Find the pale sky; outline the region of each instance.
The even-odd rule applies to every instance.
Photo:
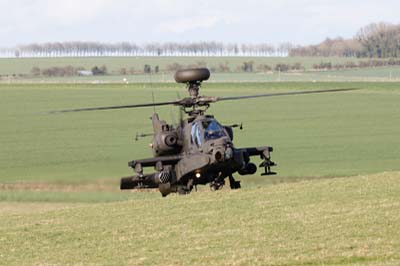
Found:
[[[113,42],[127,41],[141,43],[175,41],[179,42],[202,41],[214,41],[248,43],[266,42],[276,44],[283,42],[291,42],[297,44],[310,44],[317,43],[328,37],[341,36],[347,38],[354,36],[359,28],[373,22],[381,22],[400,23],[400,0],[327,0],[323,1],[311,0],[242,0],[238,1],[230,0],[131,0],[0,0],[0,47],[6,47],[37,42],[70,41],[90,41]]]

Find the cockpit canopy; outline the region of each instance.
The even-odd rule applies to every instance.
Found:
[[[192,124],[191,135],[191,139],[192,143],[197,145],[199,146],[206,142],[210,140],[216,139],[227,136],[226,132],[223,126],[222,126],[214,119],[206,119],[208,120],[197,121]]]

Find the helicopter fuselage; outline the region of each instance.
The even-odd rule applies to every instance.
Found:
[[[121,178],[120,189],[135,189],[158,188],[164,197],[173,191],[182,194],[188,193],[198,184],[210,184],[211,189],[218,190],[225,184],[225,178],[229,176],[229,182],[232,189],[240,188],[240,182],[233,179],[233,174],[248,175],[257,173],[257,166],[249,160],[251,156],[260,156],[262,163],[258,166],[265,169],[263,175],[276,174],[269,169],[276,164],[271,159],[272,147],[268,146],[241,148],[236,148],[233,144],[233,128],[239,125],[223,126],[211,115],[204,115],[211,104],[221,101],[227,101],[265,97],[269,97],[323,93],[341,92],[357,90],[357,88],[344,88],[325,90],[316,90],[285,92],[267,93],[251,95],[217,97],[213,96],[200,96],[199,93],[202,82],[209,79],[211,73],[207,68],[179,69],[174,76],[176,82],[186,84],[190,97],[170,101],[110,106],[105,106],[52,111],[48,113],[60,113],[150,107],[170,105],[178,106],[188,115],[188,119],[180,119],[180,125],[174,126],[166,123],[166,121],[160,120],[157,113],[152,115],[153,134],[137,134],[136,138],[153,135],[151,146],[153,153],[153,158],[129,161],[129,166],[134,169],[137,175]],[[143,168],[147,167],[154,167],[155,173],[145,174]]]
[[[174,127],[159,119],[156,113],[152,115],[153,128],[155,132],[151,146],[155,157],[147,159],[130,161],[128,165],[136,171],[136,176],[122,178],[121,183],[121,189],[146,188],[159,188],[163,196],[172,192],[189,193],[197,185],[210,184],[211,189],[218,190],[225,184],[225,178],[229,177],[231,189],[240,188],[240,182],[234,180],[232,175],[237,172],[242,175],[254,174],[257,170],[256,165],[250,162],[250,156],[259,155],[264,161],[266,174],[273,174],[270,169],[274,164],[270,159],[271,146],[236,149],[233,143],[233,133],[232,126],[222,126],[212,115],[200,115],[181,121],[180,126]],[[152,167],[157,171],[151,174],[143,174],[143,167]]]

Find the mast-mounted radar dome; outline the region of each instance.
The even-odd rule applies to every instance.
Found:
[[[178,70],[175,74],[174,78],[177,83],[196,83],[201,82],[205,80],[208,80],[210,76],[210,71],[206,68],[197,68],[195,69],[190,69]]]
[[[210,76],[210,71],[206,68],[196,68],[194,69],[189,69],[179,70],[175,73],[174,78],[177,83],[186,83],[188,88],[189,94],[192,97],[198,97],[199,91],[201,85],[201,81],[208,80]]]

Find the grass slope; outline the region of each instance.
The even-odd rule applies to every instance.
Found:
[[[51,205],[44,203],[41,208],[32,204],[9,204],[13,207],[0,211],[0,260],[2,265],[189,265],[400,265],[400,233],[398,227],[400,220],[400,172],[375,175],[308,181],[259,187],[237,191],[224,190],[213,193],[209,192],[194,193],[187,196],[170,196],[162,199],[158,193],[131,193],[128,201],[112,203]]]

